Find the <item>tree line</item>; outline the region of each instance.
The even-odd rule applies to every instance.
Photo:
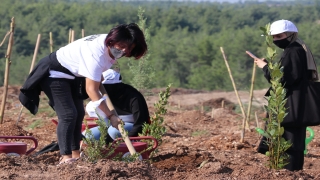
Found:
[[[61,0],[2,0],[0,7],[0,42],[9,29],[11,17],[15,17],[16,23],[14,38],[14,44],[11,59],[10,78],[9,83],[13,85],[21,85],[28,75],[38,33],[42,35],[38,57],[38,60],[50,53],[49,42],[49,33],[52,32],[53,38],[53,47],[55,51],[68,43],[69,33],[70,28],[75,31],[75,39],[81,38],[81,30],[84,29],[86,35],[106,33],[113,27],[123,23],[138,22],[138,8],[142,7],[145,11],[146,23],[150,35],[148,44],[149,48],[149,61],[154,70],[154,76],[153,87],[165,87],[172,82],[172,87],[178,87],[205,90],[232,90],[232,85],[219,48],[223,47],[228,59],[237,87],[243,90],[249,89],[252,74],[253,60],[245,54],[246,49],[261,57],[265,55],[264,37],[261,36],[259,28],[270,22],[281,19],[287,19],[293,21],[298,27],[300,36],[312,50],[316,60],[320,58],[318,50],[320,43],[319,28],[320,18],[319,20],[320,6],[317,0],[311,5],[307,4],[272,6],[267,3],[253,3],[243,4],[182,2],[167,1],[169,2],[113,1],[83,0],[79,1]],[[129,64],[136,63],[136,61],[124,58],[119,60],[124,82],[129,83],[133,75],[129,68]],[[3,86],[3,81],[6,47],[5,43],[0,49],[0,85]],[[256,76],[255,89],[268,87],[261,71],[258,70]]]

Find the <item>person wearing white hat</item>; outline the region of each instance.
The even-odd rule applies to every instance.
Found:
[[[65,46],[45,57],[41,59],[37,65],[29,75],[23,86],[20,90],[19,99],[22,104],[34,115],[37,113],[40,99],[39,96],[42,90],[46,94],[49,99],[49,103],[54,109],[57,114],[59,121],[57,128],[57,137],[59,145],[61,157],[59,164],[66,163],[73,163],[80,155],[80,142],[82,137],[81,130],[82,123],[85,113],[83,104],[83,100],[89,97],[92,101],[98,102],[104,99],[99,90],[101,82],[101,74],[110,68],[119,59],[123,57],[133,57],[139,60],[147,51],[147,46],[143,32],[135,22],[129,24],[121,24],[111,29],[108,34],[97,34],[88,36],[77,40]],[[110,119],[112,126],[117,127],[121,120],[109,110],[106,104],[102,103],[98,106]]]
[[[125,123],[124,128],[128,133],[128,137],[133,137],[138,136],[138,134],[142,132],[142,128],[144,123],[150,123],[150,118],[148,109],[147,104],[142,94],[137,90],[131,86],[122,82],[122,78],[120,72],[110,69],[102,73],[104,79],[102,83],[107,92],[110,99],[115,109],[118,114],[120,119]],[[102,117],[109,126],[109,121],[107,117],[99,108],[99,103],[94,102],[90,101],[86,106],[86,111],[90,117]],[[118,137],[121,137],[119,130],[111,126],[108,129],[108,133],[107,142],[111,142]],[[100,134],[99,127],[95,127],[90,129],[95,139],[98,140],[100,139]],[[89,137],[85,131],[82,134],[87,138]]]
[[[283,135],[284,139],[291,141],[292,145],[286,152],[289,156],[289,162],[284,168],[291,171],[303,169],[306,132],[306,127],[303,123],[307,117],[306,115],[314,110],[305,108],[306,89],[309,81],[318,81],[318,74],[316,64],[310,50],[301,39],[298,38],[298,29],[291,21],[285,20],[279,20],[272,23],[270,27],[270,34],[273,38],[273,42],[275,45],[283,50],[280,61],[281,65],[283,68],[283,75],[281,82],[286,90],[286,95],[287,101],[285,106],[288,113],[281,125],[285,130]],[[270,82],[271,78],[267,63],[262,57],[262,59],[251,56],[258,67],[262,69],[267,80]],[[266,151],[268,151],[268,147],[265,143],[266,138],[263,138],[258,148],[258,152],[265,154]],[[265,95],[266,96],[270,96],[270,88]]]

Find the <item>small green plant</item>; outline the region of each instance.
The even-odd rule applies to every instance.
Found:
[[[270,23],[264,27],[260,27],[266,39],[267,50],[267,54],[268,68],[269,69],[271,78],[270,83],[271,83],[270,96],[266,97],[269,105],[265,107],[270,117],[264,119],[266,122],[266,130],[261,134],[267,138],[266,144],[268,145],[269,149],[265,155],[269,157],[267,167],[274,169],[282,169],[288,162],[289,156],[284,152],[291,147],[291,142],[285,140],[282,136],[285,128],[281,127],[281,123],[286,115],[287,115],[285,106],[286,102],[286,93],[285,89],[281,83],[281,79],[283,76],[283,68],[279,62],[275,62],[274,60],[277,54],[275,48],[273,44],[273,39],[271,35],[269,35]]]
[[[162,142],[162,137],[163,135],[166,131],[165,127],[163,124],[164,120],[163,115],[165,115],[167,111],[166,106],[168,102],[168,98],[170,97],[170,90],[171,84],[169,84],[166,89],[165,91],[161,91],[159,94],[159,101],[154,104],[155,110],[155,111],[153,115],[150,119],[151,120],[151,124],[149,124],[145,123],[143,126],[142,133],[138,135],[143,136],[152,136],[157,139],[157,140],[160,146]]]
[[[86,134],[87,138],[84,139],[85,145],[86,143],[86,147],[84,150],[85,153],[89,162],[96,162],[97,160],[109,157],[110,155],[114,153],[114,149],[111,145],[111,143],[108,144],[107,145],[105,140],[107,136],[107,131],[108,127],[105,121],[99,116],[99,120],[96,121],[97,125],[98,123],[100,134],[100,139],[96,141],[91,131],[88,127],[87,121],[85,120],[84,122],[86,126]]]
[[[86,146],[85,150],[84,150],[86,155],[89,162],[96,162],[98,161],[96,160],[109,158],[114,153],[116,148],[120,143],[120,141],[115,141],[115,143],[112,143],[106,144],[107,131],[108,127],[105,121],[100,117],[98,113],[97,113],[99,120],[96,121],[99,127],[100,135],[100,139],[98,140],[95,139],[91,131],[88,127],[87,121],[86,120],[84,121],[86,126],[86,134],[87,138],[84,139]],[[119,153],[115,156],[111,158],[116,161],[120,161],[131,162],[136,160],[140,155],[140,153],[136,152],[135,154],[131,155],[131,154],[125,157],[122,157],[123,155]],[[123,129],[125,130],[124,134],[123,139],[127,136],[128,136],[128,132],[124,129],[123,125],[124,124],[121,124],[122,128]]]

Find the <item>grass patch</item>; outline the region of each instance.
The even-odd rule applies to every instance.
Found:
[[[192,132],[191,136],[195,137],[196,136],[205,136],[209,134],[209,132],[205,130],[198,130],[193,132]]]
[[[33,122],[28,126],[27,125],[27,129],[32,129],[33,131],[34,128],[41,127],[43,125],[43,121],[40,119],[37,120]]]

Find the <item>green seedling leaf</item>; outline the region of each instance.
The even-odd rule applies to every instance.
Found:
[[[267,158],[268,157],[270,157],[270,152],[268,150],[266,153]]]
[[[259,128],[256,128],[256,131],[263,136],[267,138],[271,138],[271,136],[263,130]]]
[[[271,129],[270,134],[272,136],[276,135],[275,134],[275,129]]]
[[[284,128],[282,126],[280,129],[279,135],[281,135],[282,136],[284,132]]]
[[[267,167],[274,169],[281,169],[287,164],[289,156],[284,152],[291,147],[291,142],[285,140],[282,136],[285,128],[281,127],[281,123],[287,114],[285,106],[286,102],[285,95],[286,97],[286,91],[281,81],[283,74],[283,67],[281,67],[281,64],[274,60],[277,54],[276,49],[273,44],[273,38],[269,35],[270,27],[270,23],[267,23],[264,28],[262,26],[260,29],[265,36],[265,43],[267,46],[266,51],[266,56],[269,62],[268,67],[270,73],[271,79],[270,78],[271,85],[270,96],[265,98],[268,102],[268,104],[265,108],[268,114],[269,114],[269,118],[265,118],[266,123],[267,125],[266,130],[257,129],[258,133],[262,135],[268,139],[265,143],[269,146],[269,150],[266,154],[268,160]]]
[[[269,56],[272,57],[274,56],[274,50],[270,47],[268,47],[267,50]]]
[[[262,32],[265,33],[266,32],[266,28],[264,27],[260,27],[260,30],[264,31]]]

